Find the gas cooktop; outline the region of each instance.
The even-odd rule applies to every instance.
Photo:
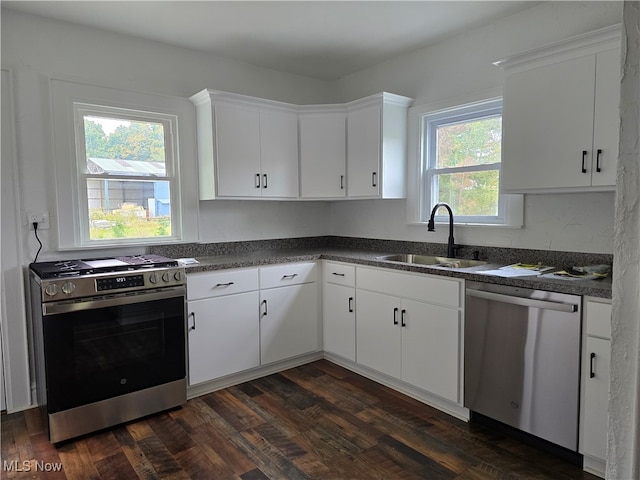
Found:
[[[167,258],[162,256],[149,254],[126,256],[103,258],[41,262],[30,264],[30,269],[36,273],[41,279],[72,277],[85,276],[94,274],[114,272],[131,271],[150,268],[165,268],[178,266],[178,262],[174,259]]]

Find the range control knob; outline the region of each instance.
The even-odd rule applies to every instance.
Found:
[[[158,282],[158,278],[156,274],[157,273],[152,273],[149,277],[149,281],[153,284],[159,283]]]
[[[177,281],[181,281],[182,277],[182,275],[180,271],[178,271],[174,273],[174,279]]]
[[[76,287],[74,286],[76,285],[71,282],[67,282],[63,284],[62,289],[63,292],[68,295],[72,294]]]
[[[162,280],[165,282],[169,282],[171,278],[169,272],[164,272],[162,276]]]
[[[58,292],[58,286],[55,284],[50,284],[45,287],[45,292],[48,296],[52,297],[56,295]]]

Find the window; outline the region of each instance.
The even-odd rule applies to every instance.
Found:
[[[108,88],[55,79],[50,79],[55,153],[56,218],[59,250],[159,244],[198,240],[198,183],[195,144],[195,118],[192,105],[187,99]]]
[[[80,133],[76,139],[81,216],[81,222],[90,242],[95,241],[122,239],[171,238],[179,213],[172,208],[171,191],[175,190],[177,181],[174,171],[174,135],[176,119],[172,116],[75,103],[76,131]]]
[[[449,204],[453,211],[456,224],[479,225],[510,225],[521,226],[522,196],[501,194],[500,189],[502,119],[502,99],[487,101],[433,111],[419,111],[417,116],[419,143],[417,165],[419,195],[414,195],[419,203],[416,210],[418,222],[427,222],[433,206],[441,202]],[[448,222],[448,217],[444,211],[438,211],[436,222]]]

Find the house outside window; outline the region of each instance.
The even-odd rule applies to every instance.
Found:
[[[78,152],[81,204],[87,208],[88,230],[88,241],[116,239],[139,239],[161,237],[171,237],[173,213],[171,207],[171,184],[176,182],[173,172],[173,138],[174,122],[173,117],[149,113],[114,111],[108,108],[75,104],[77,128],[82,133],[76,140]]]

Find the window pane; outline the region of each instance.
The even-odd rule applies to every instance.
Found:
[[[107,180],[100,178],[87,178],[88,203],[90,224],[90,240],[125,238],[171,237],[170,181],[134,180]]]
[[[501,162],[501,116],[497,116],[461,123],[437,126],[436,139],[436,168],[447,168],[497,163]]]
[[[488,170],[486,171],[436,175],[434,179],[437,195],[436,202],[446,202],[451,206],[456,216],[496,216],[498,212],[499,188],[499,170]]]
[[[117,175],[138,175],[145,176],[156,175],[165,176],[165,161],[164,124],[146,121],[134,121],[123,119],[84,115],[85,147],[88,173],[110,174]]]

